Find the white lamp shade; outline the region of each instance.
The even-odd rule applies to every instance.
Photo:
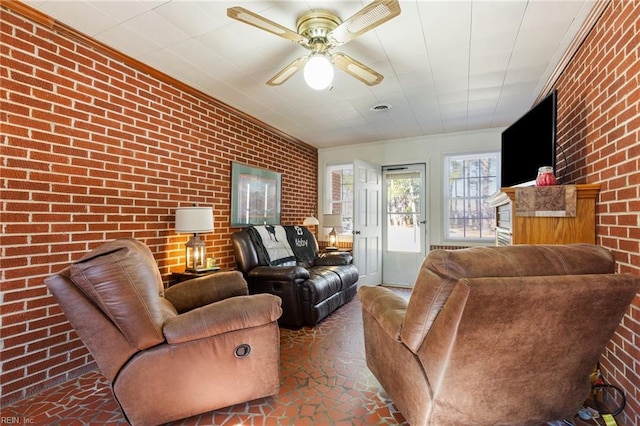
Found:
[[[175,217],[175,230],[179,233],[196,233],[211,232],[214,230],[213,221],[213,209],[210,207],[197,207],[184,207],[176,208]]]
[[[326,214],[324,215],[323,216],[323,227],[340,228],[342,227],[342,215],[340,214]]]
[[[305,65],[303,72],[304,78],[309,87],[315,90],[323,90],[331,85],[334,75],[334,71],[333,66],[328,58],[324,55],[320,54],[312,55]]]
[[[318,219],[312,216],[311,216],[304,219],[303,224],[304,226],[308,226],[319,225],[319,223]]]

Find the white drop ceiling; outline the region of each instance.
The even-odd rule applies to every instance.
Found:
[[[584,25],[596,5],[605,0],[451,0],[400,0],[401,15],[333,51],[342,51],[384,75],[383,83],[370,87],[337,70],[331,90],[315,91],[307,87],[300,71],[281,86],[273,87],[264,84],[286,65],[309,52],[301,46],[227,17],[226,8],[239,5],[295,31],[297,16],[311,9],[330,9],[346,20],[369,1],[297,1],[85,0],[30,0],[24,2],[55,19],[185,83],[302,141],[319,148],[507,126],[529,109],[543,93],[576,37],[584,36]],[[371,107],[386,104],[390,109],[378,112]]]

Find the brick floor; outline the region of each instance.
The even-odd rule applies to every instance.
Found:
[[[360,301],[355,298],[313,328],[305,327],[297,330],[281,329],[281,389],[278,395],[253,401],[206,413],[170,424],[187,426],[224,425],[270,425],[279,426],[292,425],[301,426],[342,425],[346,426],[367,425],[407,425],[405,421],[368,369],[365,362]],[[17,417],[25,424],[60,426],[85,425],[123,425],[127,424],[111,392],[108,382],[100,372],[93,371],[71,381],[47,390],[2,409],[2,418]],[[397,289],[402,296],[409,297],[409,290]]]

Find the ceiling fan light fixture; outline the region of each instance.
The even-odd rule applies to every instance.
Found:
[[[271,86],[280,86],[298,71],[303,70],[304,78],[309,87],[318,91],[331,88],[335,67],[369,86],[377,85],[383,80],[384,76],[348,55],[340,52],[330,53],[334,48],[345,44],[400,14],[399,0],[374,0],[344,21],[331,10],[308,10],[296,19],[296,32],[256,13],[239,6],[228,8],[227,15],[231,18],[283,38],[297,43],[304,48],[311,51],[311,54],[296,59],[279,72],[266,83]]]
[[[334,75],[333,65],[327,56],[323,54],[314,54],[308,60],[304,67],[303,73],[305,81],[308,85],[310,87],[315,90],[323,90],[327,88],[331,85]]]

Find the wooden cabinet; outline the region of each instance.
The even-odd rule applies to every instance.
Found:
[[[495,195],[490,202],[496,210],[496,245],[527,244],[564,244],[581,242],[595,244],[596,240],[595,212],[597,199],[600,188],[600,184],[575,185],[576,191],[576,212],[574,217],[538,216],[518,216],[515,211],[516,195],[516,188],[502,188],[500,193]]]

